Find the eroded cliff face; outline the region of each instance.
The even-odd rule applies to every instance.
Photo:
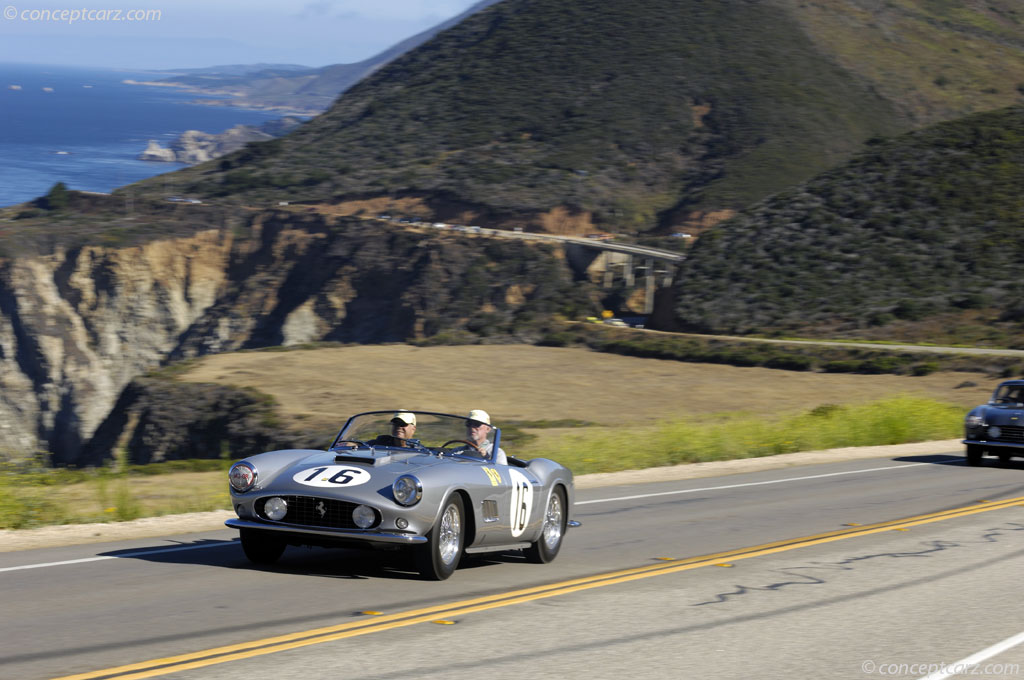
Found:
[[[500,334],[528,327],[531,319],[587,305],[586,291],[575,283],[557,250],[518,242],[464,238],[368,226],[357,220],[326,222],[321,218],[266,213],[253,215],[233,231],[215,229],[127,248],[84,247],[0,262],[0,451],[19,454],[48,450],[56,464],[85,463],[78,456],[132,379],[170,359],[249,348],[330,340],[346,342],[386,342],[421,338],[452,330]]]
[[[76,452],[107,414],[122,388],[135,376],[159,364],[178,344],[177,339],[215,302],[224,283],[226,262],[234,244],[230,236],[211,230],[188,238],[153,242],[136,248],[116,249],[89,247],[4,262],[0,267],[0,385],[0,448],[20,453],[50,449],[56,462],[72,462]]]

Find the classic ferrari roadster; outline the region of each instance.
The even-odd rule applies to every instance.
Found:
[[[280,450],[255,455],[235,463],[229,473],[231,498],[238,517],[225,524],[240,531],[241,546],[250,561],[261,564],[275,563],[288,545],[335,547],[406,547],[414,552],[417,569],[425,579],[443,580],[452,575],[464,553],[522,550],[529,561],[546,564],[557,556],[571,521],[575,485],[571,471],[552,460],[537,458],[524,462],[500,450],[500,429],[488,426],[487,440],[473,439],[471,429],[480,425],[464,417],[429,412],[404,410],[367,412],[350,418],[327,450]]]

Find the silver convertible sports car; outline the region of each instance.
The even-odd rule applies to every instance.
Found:
[[[287,545],[338,547],[407,547],[415,553],[417,569],[425,579],[444,580],[453,573],[464,553],[522,550],[531,562],[546,563],[558,556],[567,528],[576,524],[570,517],[575,497],[572,471],[544,457],[523,461],[507,455],[500,448],[500,430],[462,417],[429,412],[401,410],[361,413],[350,418],[327,450],[279,450],[252,456],[234,464],[229,473],[231,497],[238,518],[225,521],[228,527],[239,529],[242,548],[250,561],[264,565],[278,560]]]
[[[966,457],[968,465],[980,465],[984,454],[997,455],[1001,463],[1006,464],[1013,457],[1024,457],[1024,380],[1009,380],[1001,383],[996,389],[987,404],[979,405],[969,412],[965,419],[965,433]]]

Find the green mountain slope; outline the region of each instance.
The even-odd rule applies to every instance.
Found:
[[[238,196],[249,203],[279,199],[328,201],[372,195],[424,195],[479,206],[481,214],[530,216],[560,206],[589,213],[613,228],[645,229],[663,218],[693,209],[736,208],[809,177],[843,159],[869,137],[909,128],[910,123],[863,78],[844,70],[814,44],[784,5],[736,0],[708,3],[695,0],[576,0],[507,0],[475,15],[395,61],[347,92],[329,111],[287,138],[173,176],[177,192],[211,197]],[[168,181],[163,178],[142,185],[158,191]]]
[[[577,217],[577,230],[597,226],[610,231],[670,230],[703,225],[843,162],[868,139],[1018,102],[1024,92],[1024,13],[1017,0],[894,0],[885,4],[870,0],[722,0],[713,3],[696,0],[505,0],[474,15],[376,72],[343,95],[330,110],[284,140],[252,147],[212,164],[142,183],[142,190],[158,195],[174,192],[260,205],[276,201],[342,202],[373,197],[420,197],[434,214],[460,212],[472,221],[549,226],[552,211]]]
[[[847,331],[857,335],[913,339],[1019,342],[1013,338],[1024,318],[1024,241],[1021,230],[1024,214],[1024,106],[969,116],[874,145],[850,162],[799,187],[776,196],[706,233],[694,246],[680,274],[677,313],[681,327],[693,330],[739,333],[787,330],[807,333]]]

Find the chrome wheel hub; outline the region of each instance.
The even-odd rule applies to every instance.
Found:
[[[562,521],[563,514],[562,505],[560,497],[557,493],[552,493],[548,505],[544,522],[543,537],[544,542],[548,549],[553,549],[557,547],[561,539],[563,522]]]
[[[454,505],[449,505],[442,516],[439,527],[439,555],[442,562],[447,565],[452,563],[458,555],[460,547],[460,519],[458,511]]]

